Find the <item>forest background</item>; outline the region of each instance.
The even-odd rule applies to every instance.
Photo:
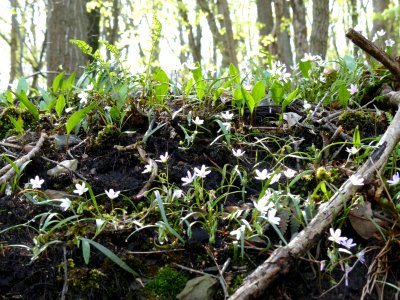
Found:
[[[28,77],[32,87],[51,83],[58,72],[64,70],[68,73],[83,71],[88,59],[69,39],[86,40],[95,52],[99,47],[99,40],[105,40],[123,51],[126,66],[134,73],[144,72],[146,65],[159,66],[170,75],[185,63],[199,62],[210,75],[219,76],[231,62],[244,71],[251,62],[262,65],[267,53],[284,63],[290,68],[308,53],[319,55],[324,59],[332,61],[347,54],[358,55],[357,50],[344,36],[347,29],[353,27],[372,40],[379,38],[378,33],[385,33],[381,43],[393,43],[392,54],[397,53],[397,44],[400,34],[400,1],[392,0],[261,0],[246,1],[236,0],[178,0],[174,1],[94,0],[1,0],[3,9],[0,15],[0,54],[3,68],[0,72],[0,89],[4,89],[21,77]],[[152,33],[157,19],[162,26],[159,40],[154,44]]]

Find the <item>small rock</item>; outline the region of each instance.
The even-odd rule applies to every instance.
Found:
[[[59,163],[62,165],[62,166],[60,166],[58,165],[55,167],[47,171],[47,174],[51,176],[56,176],[62,174],[68,173],[69,171],[69,170],[63,167],[61,167],[64,166],[68,168],[73,171],[76,171],[78,166],[78,160],[74,159],[70,160],[65,160]]]
[[[218,280],[215,278],[208,275],[205,275],[200,277],[195,278],[188,281],[183,291],[177,295],[177,299],[182,300],[211,300],[217,289],[218,285]]]
[[[65,147],[67,144],[68,141],[68,146],[76,145],[77,144],[81,142],[81,141],[77,136],[73,135],[57,134],[53,134],[55,135],[52,135],[48,138],[54,139],[55,143],[58,148]]]

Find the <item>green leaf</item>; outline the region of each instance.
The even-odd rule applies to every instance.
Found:
[[[20,94],[23,90],[25,93],[26,94],[28,90],[28,84],[25,78],[23,77],[21,77],[18,82],[17,89],[17,94]]]
[[[233,99],[235,106],[236,106],[240,109],[243,105],[243,95],[241,89],[242,88],[236,88],[233,93]]]
[[[241,92],[250,111],[250,114],[253,114],[254,109],[256,104],[254,99],[252,95],[242,86],[241,87]]]
[[[12,123],[14,127],[14,130],[18,132],[19,134],[23,134],[24,130],[23,128],[24,122],[20,115],[19,118],[17,120],[11,116],[7,116]]]
[[[169,89],[169,79],[165,71],[160,68],[157,68],[153,74],[153,81],[156,81],[154,88],[155,92],[156,102],[163,105],[163,101]]]
[[[54,94],[56,94],[59,90],[61,86],[62,80],[64,76],[64,73],[66,72],[63,72],[59,74],[54,78],[52,85],[52,89]]]
[[[299,89],[298,87],[293,91],[283,100],[282,105],[282,112],[284,112],[286,107],[292,103],[296,97],[298,93]]]
[[[82,253],[84,260],[84,261],[86,265],[89,264],[90,256],[90,245],[87,239],[82,238],[81,240],[82,242]]]
[[[345,64],[345,65],[350,72],[353,72],[356,67],[356,61],[354,57],[347,54],[347,55],[344,56],[343,60]]]
[[[278,81],[275,80],[273,84],[272,84],[270,88],[271,92],[271,97],[274,102],[278,105],[281,103],[283,96],[284,92],[284,88],[282,84]]]
[[[94,102],[88,106],[84,108],[73,113],[68,119],[66,124],[66,128],[67,134],[71,134],[70,133],[79,123],[94,107],[96,103]]]
[[[196,68],[192,70],[193,77],[195,81],[195,85],[198,99],[201,100],[202,100],[205,94],[206,86],[202,73],[202,71],[199,64],[197,62],[196,64]]]
[[[60,117],[62,113],[66,103],[65,104],[65,99],[63,94],[60,94],[56,103],[55,109],[58,116]]]
[[[185,95],[187,96],[190,95],[192,89],[194,85],[194,79],[192,78],[190,78],[187,83],[184,90],[185,91]]]
[[[90,45],[85,42],[81,40],[76,40],[71,39],[69,42],[76,45],[83,53],[87,55],[92,56],[93,49]]]
[[[361,144],[361,139],[358,124],[354,130],[353,139],[353,141],[354,147],[359,148],[360,148]]]
[[[105,255],[116,264],[126,271],[130,273],[134,276],[136,277],[140,277],[140,275],[129,267],[129,266],[116,255],[110,250],[102,245],[92,240],[84,238],[81,238],[82,241],[86,241],[93,246],[103,253]]]
[[[350,92],[347,90],[346,85],[341,85],[339,88],[338,92],[338,96],[339,102],[340,102],[342,106],[346,107],[351,96]]]
[[[25,92],[25,91],[22,90],[20,94],[17,95],[22,104],[25,106],[35,119],[39,120],[39,113],[36,107],[28,98]]]
[[[229,74],[232,78],[233,82],[238,85],[240,84],[240,76],[239,72],[235,66],[231,63],[229,66]]]
[[[104,44],[107,49],[115,58],[119,58],[121,55],[119,50],[116,46],[111,44],[106,41],[102,40],[99,40],[99,43]]]
[[[302,74],[305,78],[309,78],[310,74],[309,75],[309,70],[310,70],[312,66],[312,62],[308,60],[309,61],[300,61],[299,66],[300,70]]]
[[[124,84],[119,87],[118,92],[117,107],[120,111],[121,110],[123,106],[128,95],[128,92],[129,90],[127,85]]]
[[[252,93],[251,93],[255,103],[255,106],[257,106],[261,100],[265,95],[265,86],[263,82],[261,81],[257,81],[259,82],[256,82],[252,90]]]

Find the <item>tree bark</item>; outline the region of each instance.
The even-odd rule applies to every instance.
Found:
[[[324,59],[326,55],[328,43],[329,18],[330,13],[329,12],[329,0],[313,0],[313,19],[312,30],[310,40],[310,47],[311,53],[319,55]]]
[[[68,42],[71,39],[75,39],[87,41],[88,37],[88,16],[86,10],[86,1],[66,0],[48,0],[48,13],[47,20],[48,36],[47,67],[49,71],[60,71],[60,64],[67,74],[74,72],[79,76],[82,74],[82,66],[86,65],[87,61],[87,57],[74,45]],[[56,74],[50,73],[47,78],[47,83],[49,87],[52,83]]]
[[[87,11],[88,23],[87,43],[92,47],[93,51],[93,54],[99,48],[100,30],[100,20],[101,16],[99,8],[95,8],[88,12]],[[91,56],[88,60],[92,60]]]
[[[286,0],[275,0],[275,10],[276,20],[275,24],[276,28],[275,35],[276,35],[277,51],[278,59],[282,62],[288,67],[291,67],[293,63],[292,51],[290,41],[289,26],[286,26],[290,23],[288,22],[290,19],[289,5]]]
[[[305,5],[303,0],[291,0],[290,2],[292,9],[293,23],[294,41],[296,56],[296,62],[299,62],[309,50],[307,38],[307,29],[305,16],[306,14],[306,10]]]
[[[373,26],[371,34],[371,38],[373,38],[377,31],[378,31],[382,29],[387,32],[391,31],[388,29],[390,29],[386,20],[385,21],[382,17],[378,16],[383,13],[385,9],[387,9],[389,5],[389,0],[372,0],[374,16],[373,19]]]
[[[259,42],[260,48],[262,52],[271,52],[271,43],[268,38],[271,34],[274,27],[274,21],[272,11],[272,0],[256,0],[257,10],[257,20],[259,24]]]
[[[17,20],[17,16],[16,12],[18,7],[18,1],[16,0],[10,0],[11,8],[12,12],[11,19],[11,29],[10,50],[10,74],[9,83],[11,84],[18,76],[18,30],[19,25]]]
[[[231,63],[237,67],[238,67],[238,63],[237,59],[236,48],[234,37],[232,24],[229,7],[227,0],[217,0],[217,5],[219,13],[222,15],[221,28],[226,30],[222,36],[225,46],[227,57],[223,57],[223,66],[227,67]]]
[[[217,48],[219,49],[223,57],[222,68],[228,67],[229,62],[235,63],[235,61],[229,61],[234,58],[230,54],[227,45],[223,43],[225,40],[224,36],[220,32],[216,20],[217,18],[213,10],[209,6],[207,0],[197,0],[197,3],[202,11],[205,15],[211,32],[213,37],[214,45],[214,49]],[[229,15],[229,8],[227,12]],[[228,25],[224,22],[225,26]],[[237,65],[237,58],[236,63]]]
[[[189,18],[187,13],[187,9],[185,5],[182,1],[183,0],[177,0],[179,13],[183,21],[183,24],[187,31],[188,35],[189,48],[190,48],[193,57],[193,61],[196,63],[197,62],[201,63],[201,46],[200,39],[199,39],[194,35],[194,31],[193,27],[189,21]],[[198,35],[202,33],[197,31],[197,35]]]

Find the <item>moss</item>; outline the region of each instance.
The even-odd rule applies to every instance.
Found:
[[[112,142],[118,140],[121,134],[120,130],[113,124],[108,124],[100,131],[99,131],[97,136],[95,140],[95,145],[100,146],[104,145],[107,143],[114,143]]]
[[[159,271],[155,278],[154,278],[147,283],[145,287],[147,296],[154,296],[159,297],[163,299],[175,299],[177,295],[183,290],[186,284],[188,278],[183,274],[178,272],[174,269],[168,266],[166,266]]]
[[[13,106],[11,106],[6,108],[1,112],[0,117],[0,139],[2,139],[7,136],[10,135],[14,134],[18,134],[10,118],[10,117],[20,122],[26,127],[31,124],[33,123],[34,119],[32,115],[28,112],[27,111],[20,108]]]

